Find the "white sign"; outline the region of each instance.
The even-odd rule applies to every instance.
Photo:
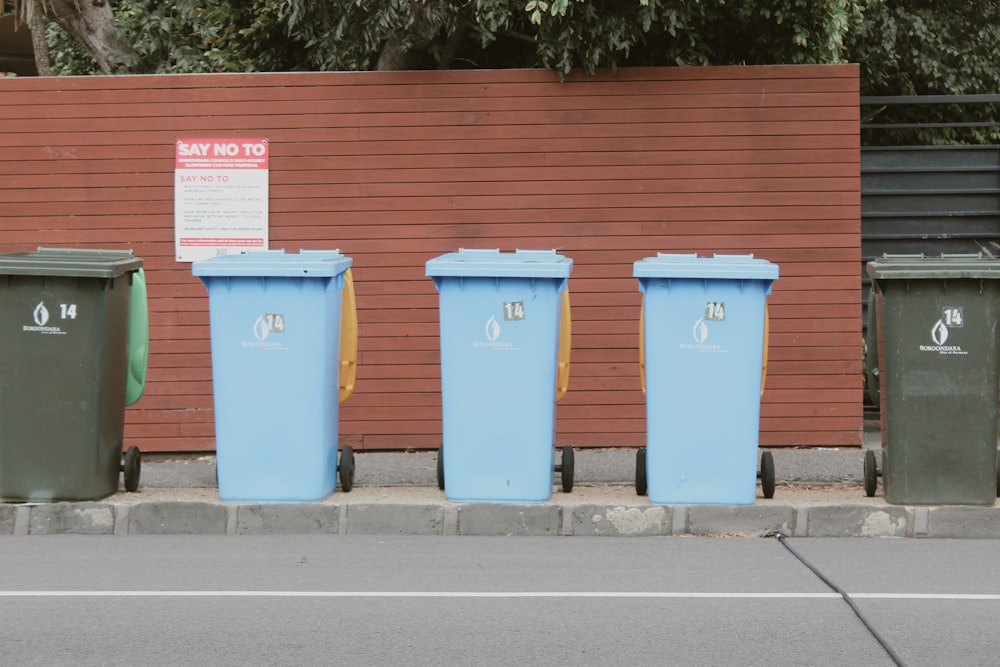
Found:
[[[269,170],[269,144],[267,139],[177,139],[175,157],[175,228],[176,260],[186,262],[208,259],[215,256],[268,249]]]

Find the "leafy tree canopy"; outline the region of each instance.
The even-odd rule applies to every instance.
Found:
[[[703,65],[843,62],[847,56],[843,40],[860,26],[865,3],[848,0],[444,0],[229,0],[197,1],[119,0],[115,6],[116,26],[134,52],[113,71],[131,73],[529,67],[548,67],[564,75],[576,67],[592,73],[596,68],[626,65]],[[96,69],[70,39],[53,36],[52,61],[57,74],[86,73]]]
[[[1000,93],[1000,70],[995,61],[996,44],[1000,43],[1000,4],[994,0],[605,0],[217,0],[116,0],[112,32],[94,40],[93,21],[72,21],[65,7],[109,13],[105,0],[20,0],[21,6],[41,6],[52,21],[48,33],[54,74],[119,73],[155,73],[544,67],[564,75],[577,68],[586,71],[623,66],[728,65],[860,62],[862,96]],[[877,106],[866,109],[866,122],[952,124],[944,128],[913,128],[902,133],[865,132],[864,143],[998,142],[1000,129],[958,126],[998,118],[1000,106],[982,103],[961,105]]]

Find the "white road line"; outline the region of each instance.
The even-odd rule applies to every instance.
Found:
[[[995,601],[1000,600],[1000,594],[904,594],[906,593],[892,594],[860,593],[848,593],[852,598],[857,599],[912,600],[946,600],[969,601],[981,600],[986,601]]]
[[[835,593],[752,593],[726,592],[662,592],[538,591],[280,591],[140,590],[95,591],[81,590],[22,590],[0,591],[0,598],[60,598],[83,597],[106,598],[120,597],[227,598],[440,598],[522,598],[577,599],[581,598],[622,599],[829,599],[842,597]],[[881,600],[903,600],[1000,601],[1000,594],[937,594],[855,593],[849,595],[856,599]]]

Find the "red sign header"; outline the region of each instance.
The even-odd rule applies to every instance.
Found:
[[[175,169],[269,169],[269,143],[267,139],[198,139],[178,139],[176,143],[175,162]]]

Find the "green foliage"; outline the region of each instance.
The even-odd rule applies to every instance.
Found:
[[[134,53],[128,65],[129,73],[184,73],[295,70],[303,45],[287,33],[288,18],[284,3],[279,0],[238,0],[218,2],[199,2],[195,0],[176,0],[169,4],[155,0],[123,0],[115,4],[116,25],[133,48]],[[98,73],[93,60],[58,27],[50,24],[48,38],[55,74],[85,74]]]
[[[862,4],[853,0],[548,0],[288,0],[218,0],[210,3],[197,0],[120,0],[115,4],[118,25],[136,52],[128,70],[138,73],[303,70],[358,70],[375,68],[387,43],[405,52],[415,50],[422,67],[548,67],[564,75],[577,67],[592,74],[597,68],[627,65],[677,65],[811,63],[842,62],[844,36],[860,25]],[[52,36],[53,60],[58,73],[90,73],[94,68],[64,37]]]
[[[564,73],[577,66],[590,73],[599,67],[616,67],[622,65],[721,65],[746,64],[837,63],[845,61],[844,37],[851,31],[860,28],[864,4],[850,0],[770,0],[627,0],[614,3],[612,10],[598,0],[552,0],[547,15],[540,4],[529,2],[525,9],[538,27],[540,63]]]
[[[82,46],[77,43],[55,23],[49,22],[46,26],[46,38],[49,50],[52,74],[57,76],[80,75],[98,75],[103,73],[95,61]]]
[[[968,0],[945,3],[934,0],[887,0],[866,13],[863,31],[856,33],[848,42],[851,59],[861,63],[862,96],[952,95],[1000,94],[1000,70],[997,66],[996,50],[1000,40],[1000,4],[992,0]],[[864,108],[862,123],[926,125],[921,127],[863,130],[862,143],[884,145],[974,143],[1000,143],[1000,129],[980,126],[952,127],[933,127],[929,125],[982,123],[1000,119],[1000,104],[877,105]]]
[[[464,3],[456,3],[445,0],[376,0],[370,3],[359,0],[284,0],[291,18],[289,25],[290,33],[303,40],[308,47],[302,55],[308,69],[353,71],[374,69],[385,45],[390,41],[404,50],[415,48],[423,51],[422,67],[435,66],[434,53],[439,52],[447,33],[464,7]]]

